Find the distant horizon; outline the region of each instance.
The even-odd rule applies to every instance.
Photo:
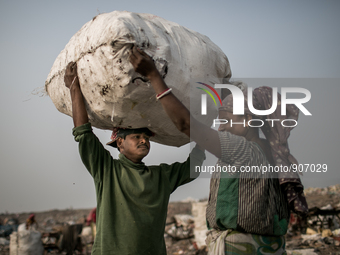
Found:
[[[68,208],[58,208],[48,209],[40,211],[36,211],[32,210],[33,211],[12,212],[0,212],[0,216],[10,215],[15,214],[21,214],[40,213],[54,211],[76,210],[90,210],[94,208],[95,207],[83,208],[76,208],[70,207]],[[172,203],[188,203],[191,201],[185,201],[193,197],[188,197],[182,200],[170,201],[169,200],[169,204]],[[323,189],[335,186],[340,186],[340,183],[336,184],[324,187],[305,187],[305,190],[311,188],[316,189],[318,188]],[[201,201],[206,201],[208,200],[208,196],[207,198],[197,199],[193,199],[198,202]]]

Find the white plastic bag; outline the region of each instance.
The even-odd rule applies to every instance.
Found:
[[[196,202],[192,203],[192,214],[194,218],[195,224],[194,234],[195,236],[195,241],[199,249],[206,247],[206,235],[208,231],[206,223],[206,213],[207,201],[203,202]]]
[[[17,232],[13,232],[10,236],[10,255],[43,255],[44,252],[44,248],[42,244],[41,237],[41,233],[37,231],[29,230],[24,230]]]
[[[231,75],[228,59],[222,51],[207,37],[177,24],[149,14],[141,14],[115,11],[111,13],[100,14],[87,23],[74,35],[55,61],[45,83],[45,88],[58,110],[70,116],[72,115],[70,92],[64,85],[64,75],[67,64],[71,61],[77,62],[80,84],[85,99],[90,120],[93,126],[103,129],[111,129],[115,127],[135,128],[147,127],[157,134],[152,139],[157,142],[168,145],[179,146],[189,142],[188,138],[177,130],[162,108],[161,103],[156,101],[154,91],[148,82],[144,82],[140,79],[134,80],[138,76],[128,59],[128,53],[134,43],[140,47],[154,59],[158,69],[165,78],[165,82],[172,88],[172,92],[188,107],[195,107],[191,111],[199,120],[210,126],[213,118],[217,115],[217,109],[214,104],[208,105],[208,114],[201,117],[201,90],[193,89],[197,86],[196,82],[206,82],[210,85],[227,81]]]

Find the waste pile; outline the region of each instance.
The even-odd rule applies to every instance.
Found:
[[[310,210],[308,216],[302,219],[291,213],[288,233],[286,235],[287,255],[312,254],[340,254],[340,185],[336,185],[325,188],[310,188],[306,189],[306,196]],[[62,249],[70,249],[77,250],[79,254],[90,254],[93,241],[93,224],[88,224],[88,216],[92,210],[90,209],[78,210],[69,209],[67,210],[54,210],[46,212],[39,212],[35,213],[41,235],[41,239],[45,250],[58,252]],[[208,201],[201,201],[190,200],[181,202],[173,202],[169,204],[166,226],[164,234],[168,255],[177,255],[181,254],[190,255],[203,255],[208,254],[205,245],[205,235],[207,230],[205,219],[205,209]],[[10,240],[9,236],[10,234],[9,227],[12,231],[17,231],[19,223],[25,222],[30,213],[24,213],[20,214],[0,214],[0,229],[3,229],[0,239],[0,255],[9,255]],[[61,242],[68,236],[73,236],[72,242],[64,242],[64,247]]]
[[[0,214],[0,230],[6,230],[4,231],[0,231],[1,235],[0,240],[0,255],[12,255],[20,254],[24,255],[29,254],[41,255],[45,252],[53,252],[53,254],[62,254],[63,251],[72,254],[71,252],[77,250],[79,253],[85,250],[87,242],[86,240],[87,236],[82,234],[82,230],[86,229],[86,226],[83,227],[83,223],[86,216],[90,211],[90,209],[78,210],[69,209],[65,210],[54,210],[43,212],[30,213],[12,214]],[[34,215],[36,224],[33,228],[28,226],[29,220],[32,216]]]
[[[322,188],[318,188],[318,187],[315,188],[311,187],[304,189],[305,195],[309,196],[316,195],[333,195],[339,197],[340,197],[340,184],[338,184],[336,185],[330,186]]]
[[[288,252],[294,252],[290,254],[338,254],[340,250],[340,184],[322,188],[307,188],[305,191],[306,198],[309,206],[309,212],[306,218],[302,219],[293,214],[291,216],[289,230],[286,236]]]
[[[305,194],[310,209],[307,217],[302,219],[291,213],[291,215],[288,234],[286,234],[287,255],[302,255],[306,254],[310,255],[317,254],[321,255],[332,254],[340,254],[340,184],[323,188],[307,188]],[[170,233],[165,233],[166,240],[170,238],[167,242],[168,246],[168,254],[208,254],[204,244],[206,228],[205,219],[205,210],[206,202],[198,202],[192,201],[190,217],[186,218],[181,214],[175,222],[176,217],[170,216],[174,221],[169,227]],[[192,231],[195,235],[191,238],[182,234],[186,233],[191,233],[191,230],[186,232],[184,231],[191,227],[195,227]],[[204,215],[203,219],[196,219],[197,215]],[[183,218],[190,219],[187,224],[183,222]],[[200,233],[196,231],[200,227]],[[176,236],[172,233],[180,233]],[[173,209],[170,210],[174,213]]]

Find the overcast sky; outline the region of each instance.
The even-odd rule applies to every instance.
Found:
[[[87,22],[98,14],[119,10],[153,14],[177,23],[207,36],[222,49],[229,59],[234,77],[247,80],[249,86],[254,87],[262,85],[303,87],[311,90],[312,98],[306,106],[313,116],[309,117],[301,115],[298,127],[292,133],[290,140],[290,147],[293,154],[301,163],[314,164],[328,164],[328,171],[322,174],[308,173],[303,176],[303,182],[306,187],[323,187],[340,183],[339,167],[339,118],[340,38],[340,2],[323,0],[287,1],[139,1],[18,1],[0,1],[0,62],[1,88],[0,99],[1,113],[0,190],[0,212],[24,212],[71,208],[90,208],[96,205],[93,180],[82,164],[71,131],[73,123],[71,118],[57,111],[49,97],[40,97],[31,93],[42,91],[45,81],[55,59],[73,35]],[[153,143],[150,154],[144,159],[147,164],[168,163],[185,160],[189,152],[189,146],[174,148]],[[189,197],[200,198],[208,198],[209,178],[201,178],[179,189],[172,195],[171,200],[176,201]],[[110,132],[96,129],[95,132],[103,143],[109,140]],[[112,156],[117,157],[117,152],[112,149]]]

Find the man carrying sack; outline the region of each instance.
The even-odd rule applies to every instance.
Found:
[[[167,254],[164,239],[164,231],[170,194],[179,186],[187,183],[196,178],[198,174],[190,176],[190,171],[194,172],[195,166],[200,166],[205,158],[204,152],[196,146],[192,151],[186,161],[182,163],[164,164],[157,166],[147,166],[141,161],[149,153],[150,145],[149,138],[154,135],[148,128],[134,129],[125,129],[119,128],[114,130],[109,145],[117,148],[120,152],[119,159],[113,159],[109,152],[103,146],[93,133],[88,118],[81,89],[77,75],[77,64],[72,62],[67,65],[64,79],[66,87],[70,88],[74,124],[73,133],[75,139],[79,144],[79,152],[85,166],[94,179],[97,202],[96,228],[97,232],[93,247],[92,254],[130,254],[141,255],[145,254],[156,255]]]

